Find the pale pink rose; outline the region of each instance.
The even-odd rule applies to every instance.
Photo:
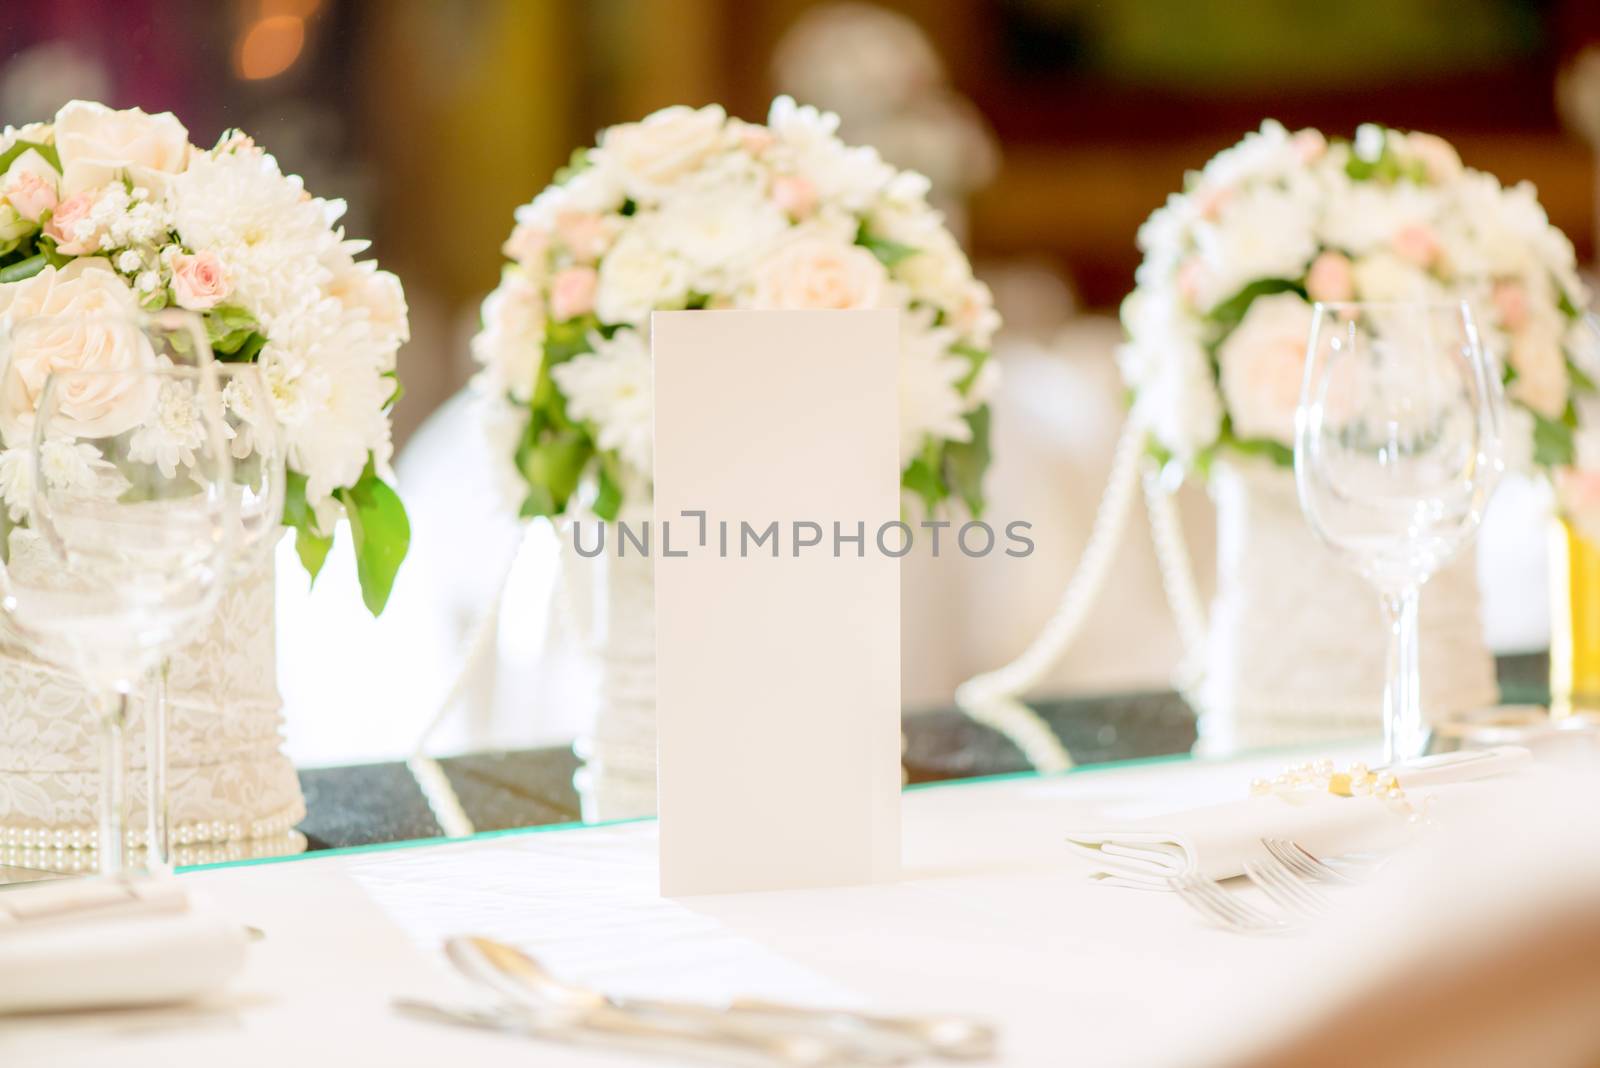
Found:
[[[1405,135],[1405,146],[1410,155],[1422,163],[1430,181],[1436,185],[1452,181],[1461,174],[1463,167],[1458,153],[1447,141],[1434,135],[1416,132]]]
[[[1309,164],[1320,158],[1326,150],[1328,144],[1323,134],[1314,128],[1307,128],[1296,132],[1291,138],[1290,145],[1298,161],[1302,164]]]
[[[1235,195],[1236,190],[1229,186],[1205,187],[1198,192],[1196,202],[1197,207],[1202,217],[1209,220],[1216,220],[1228,203]]]
[[[1512,332],[1520,331],[1528,321],[1528,299],[1525,287],[1519,282],[1502,280],[1494,283],[1492,298],[1502,326]]]
[[[1339,302],[1350,301],[1354,295],[1354,285],[1352,265],[1347,257],[1335,251],[1324,251],[1313,262],[1307,276],[1307,291],[1312,300],[1322,302]]]
[[[1511,397],[1547,419],[1559,419],[1565,412],[1568,400],[1569,377],[1565,358],[1554,330],[1531,324],[1514,335],[1511,343],[1510,362],[1517,374],[1509,389]]]
[[[1439,243],[1431,228],[1420,224],[1410,224],[1399,228],[1392,241],[1394,252],[1403,259],[1420,267],[1429,267],[1437,260],[1440,250]]]
[[[87,218],[95,202],[95,191],[85,191],[77,194],[58,204],[49,222],[44,228],[44,233],[55,241],[60,252],[67,255],[82,255],[99,250],[99,232],[91,232],[77,237],[78,224]]]
[[[586,212],[562,212],[557,217],[555,225],[556,236],[578,263],[594,263],[602,257],[615,239],[619,228],[615,217]]]
[[[222,264],[213,252],[206,250],[194,255],[180,253],[173,255],[171,263],[173,291],[177,305],[186,309],[197,311],[209,310],[225,300],[232,290]]]
[[[594,308],[598,277],[596,270],[589,266],[576,266],[561,270],[552,278],[550,300],[552,318],[556,321],[565,321],[590,312]]]
[[[511,259],[526,266],[541,267],[550,242],[550,235],[542,229],[526,224],[519,223],[514,228],[510,236],[502,246],[502,253]]]
[[[775,141],[774,135],[765,126],[747,125],[741,129],[739,137],[741,147],[752,156],[760,156],[770,148]]]
[[[1176,274],[1176,283],[1180,294],[1191,307],[1198,307],[1199,296],[1205,285],[1207,270],[1203,260],[1197,256],[1189,256],[1181,263]]]
[[[6,367],[0,378],[0,431],[9,447],[27,444],[45,381],[52,372],[138,369],[153,367],[157,359],[143,331],[136,324],[137,302],[131,289],[103,258],[85,256],[60,269],[48,267],[30,279],[0,285],[0,318],[14,324]],[[74,382],[62,398],[63,431],[81,437],[110,437],[134,427],[148,409],[151,383],[111,377]]]
[[[764,309],[856,309],[880,307],[885,299],[888,280],[883,264],[871,253],[859,246],[820,236],[806,236],[783,245],[755,269],[755,283],[747,299],[747,306]]]
[[[815,187],[809,180],[798,176],[781,176],[774,179],[772,193],[776,205],[792,219],[802,219],[809,216],[816,208],[818,199]]]
[[[1555,470],[1555,484],[1561,513],[1578,527],[1580,534],[1592,541],[1600,541],[1600,471],[1570,467]]]
[[[7,181],[3,190],[5,198],[22,218],[34,223],[38,222],[44,213],[55,208],[59,202],[55,183],[34,171],[21,169],[14,171]]]
[[[1236,433],[1243,440],[1265,439],[1288,445],[1293,443],[1295,412],[1299,401],[1313,309],[1294,292],[1256,297],[1243,320],[1218,349],[1222,393]]]

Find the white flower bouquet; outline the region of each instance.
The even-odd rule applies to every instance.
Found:
[[[996,379],[986,349],[998,322],[989,293],[927,199],[927,179],[889,166],[871,147],[848,147],[836,136],[837,116],[779,97],[765,126],[729,118],[721,107],[673,107],[603,132],[596,147],[580,150],[551,186],[517,211],[501,285],[487,298],[472,352],[484,368],[475,381],[493,410],[491,427],[502,433],[509,480],[524,516],[563,514],[577,503],[611,519],[626,497],[648,497],[651,467],[652,415],[649,316],[654,309],[897,309],[902,313],[900,432],[903,485],[932,508],[956,498],[975,511],[982,508],[981,479],[988,462],[988,401]]]
[[[1272,121],[1217,155],[1143,225],[1138,238],[1144,258],[1121,314],[1128,337],[1117,358],[1133,394],[1133,411],[1159,457],[1203,474],[1222,449],[1259,454],[1285,465],[1292,461],[1293,427],[1314,301],[1456,299],[1472,301],[1484,341],[1502,361],[1510,400],[1506,447],[1510,466],[1558,468],[1574,463],[1576,430],[1600,396],[1581,313],[1588,300],[1569,240],[1550,224],[1530,184],[1504,188],[1493,176],[1463,167],[1455,150],[1439,137],[1363,125],[1352,142],[1330,141],[1312,128],[1292,133]]]
[[[108,316],[178,306],[201,315],[217,360],[260,363],[287,446],[288,474],[284,523],[296,529],[299,557],[314,577],[327,555],[338,516],[349,515],[364,600],[374,615],[382,610],[408,545],[409,527],[400,499],[384,481],[392,451],[389,411],[398,394],[396,351],[409,334],[405,299],[398,278],[357,257],[368,242],[347,239],[337,224],[345,205],[312,197],[246,136],[231,131],[210,151],[194,147],[176,117],[77,101],[64,106],[52,121],[0,132],[0,326],[41,314]],[[137,365],[154,354],[136,344],[84,344],[58,338],[55,346],[12,346],[0,383],[0,490],[11,522],[26,522],[30,489],[26,452],[34,407],[45,377],[53,370]]]

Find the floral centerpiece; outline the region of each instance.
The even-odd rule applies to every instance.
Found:
[[[347,238],[337,225],[345,204],[316,198],[246,136],[234,130],[208,151],[190,145],[185,127],[170,113],[153,115],[78,101],[65,105],[52,122],[7,129],[0,136],[0,325],[39,314],[102,315],[177,306],[201,315],[217,360],[260,363],[287,446],[289,475],[285,522],[296,529],[299,555],[314,577],[326,556],[339,515],[350,516],[364,600],[374,614],[382,611],[410,537],[402,505],[384,480],[392,453],[389,409],[397,395],[396,352],[409,333],[405,300],[397,277],[358,257],[369,243]],[[0,383],[0,491],[12,521],[25,521],[30,490],[26,454],[33,405],[49,371],[81,367],[115,367],[139,357],[130,346],[86,346],[61,337],[58,349],[12,351]]]
[[[410,538],[401,500],[384,481],[392,452],[389,410],[398,393],[395,353],[408,334],[407,308],[398,279],[359,257],[367,242],[348,239],[338,224],[344,204],[315,198],[244,134],[229,132],[211,149],[196,148],[176,117],[73,101],[52,120],[0,132],[0,330],[31,316],[120,317],[175,306],[199,315],[217,360],[259,364],[270,393],[271,412],[239,412],[247,422],[269,418],[281,425],[288,463],[284,524],[295,529],[299,557],[314,577],[332,546],[335,521],[348,516],[364,601],[374,614],[382,611]],[[283,839],[305,811],[293,767],[280,751],[282,721],[275,681],[272,566],[269,558],[227,587],[211,625],[170,663],[169,806],[178,843]],[[91,739],[96,713],[82,688],[11,643],[0,641],[0,852],[30,843],[92,841],[95,775]],[[29,546],[31,421],[44,381],[53,370],[134,368],[157,358],[139,332],[84,326],[7,338],[0,390],[0,521],[17,567],[18,545]],[[46,477],[72,478],[83,456],[66,447],[46,456]],[[148,442],[155,454],[182,457],[184,427],[173,426],[174,440]],[[84,420],[116,414],[78,410]]]
[[[673,107],[603,132],[596,147],[579,150],[551,186],[518,210],[500,286],[488,297],[472,352],[483,367],[476,386],[489,400],[522,515],[564,515],[583,484],[593,485],[584,503],[603,518],[614,517],[625,496],[649,494],[652,411],[648,326],[652,310],[696,308],[825,309],[892,308],[902,311],[900,434],[904,485],[932,508],[953,497],[975,510],[982,508],[981,478],[987,463],[988,400],[996,377],[986,353],[998,320],[988,291],[927,199],[929,183],[919,174],[895,171],[870,147],[848,147],[836,136],[837,116],[779,97],[765,126],[730,118],[721,107]]]
[[[1270,121],[1188,177],[1186,189],[1153,214],[1138,233],[1144,259],[1121,315],[1129,338],[1118,354],[1123,374],[1134,393],[1134,411],[1159,454],[1204,473],[1211,458],[1230,450],[1259,454],[1285,466],[1292,461],[1293,425],[1314,301],[1466,299],[1473,303],[1484,342],[1503,359],[1509,399],[1508,456],[1513,466],[1560,467],[1574,460],[1574,433],[1584,397],[1595,395],[1594,368],[1579,362],[1589,350],[1579,312],[1588,302],[1570,241],[1550,224],[1528,182],[1505,189],[1493,176],[1464,167],[1454,149],[1439,137],[1364,125],[1352,142],[1329,141],[1315,129],[1292,133]]]
[[[1369,713],[1381,688],[1381,664],[1363,662],[1378,622],[1366,592],[1337,566],[1306,568],[1316,552],[1295,505],[1288,469],[1314,301],[1469,300],[1486,346],[1499,358],[1507,385],[1506,454],[1511,467],[1560,469],[1574,462],[1578,426],[1596,395],[1596,373],[1580,312],[1588,300],[1569,240],[1550,224],[1529,183],[1506,188],[1492,176],[1463,166],[1454,148],[1436,136],[1363,125],[1352,141],[1331,141],[1315,130],[1290,131],[1271,121],[1207,163],[1142,226],[1138,240],[1144,258],[1121,314],[1128,336],[1117,357],[1132,394],[1133,416],[1160,461],[1210,478],[1219,506],[1219,588],[1205,667],[1213,705],[1285,717],[1304,707],[1308,732],[1370,731]],[[1457,568],[1431,583],[1423,657],[1453,660],[1447,671],[1424,671],[1431,684],[1447,678],[1458,687],[1430,702],[1440,712],[1494,699],[1493,678],[1476,619],[1476,587],[1468,568]],[[1262,656],[1263,648],[1293,654],[1310,647],[1337,656],[1348,672],[1337,679],[1296,655]],[[1308,735],[1289,729],[1246,731],[1235,741],[1291,741]]]
[[[987,349],[998,322],[991,298],[937,212],[927,205],[928,180],[891,167],[870,147],[849,147],[837,137],[838,116],[779,97],[765,126],[730,118],[721,107],[673,107],[602,132],[595,147],[579,150],[551,186],[518,210],[500,286],[487,298],[473,353],[484,369],[475,379],[512,501],[524,516],[594,515],[615,519],[623,508],[649,506],[653,415],[649,323],[655,309],[897,309],[901,314],[899,423],[902,485],[930,510],[958,501],[975,512],[983,507],[982,478],[988,463],[988,406],[997,375]],[[609,574],[595,586],[608,601],[593,617],[611,629],[594,637],[602,656],[600,712],[589,754],[597,813],[615,817],[651,811],[654,803],[653,606],[649,561],[635,557],[596,560]]]

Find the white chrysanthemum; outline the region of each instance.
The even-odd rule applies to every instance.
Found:
[[[653,377],[649,350],[642,333],[624,327],[607,340],[597,334],[591,337],[592,350],[551,368],[551,375],[566,397],[568,414],[594,424],[599,447],[616,451],[635,470],[648,476],[652,469],[653,401]]]
[[[393,370],[397,347],[410,339],[408,307],[400,280],[391,272],[380,270],[375,260],[355,260],[371,243],[363,240],[345,240],[330,250],[325,259],[331,275],[325,292],[342,303],[347,311],[365,316],[371,329],[374,339],[386,354],[385,370]]]
[[[192,467],[195,462],[195,451],[205,444],[206,434],[191,383],[165,380],[161,385],[154,411],[155,419],[144,421],[128,440],[128,458],[137,463],[155,464],[165,478],[175,478],[178,466]]]
[[[948,351],[958,339],[952,329],[927,326],[927,316],[902,316],[899,392],[900,461],[902,468],[915,457],[928,438],[963,442],[971,440],[971,428],[963,417],[971,408],[958,386],[972,369],[969,361]]]
[[[1362,256],[1392,247],[1398,235],[1408,227],[1431,231],[1444,205],[1444,199],[1438,190],[1406,180],[1389,183],[1374,181],[1352,181],[1341,168],[1326,170],[1324,180],[1325,203],[1317,231],[1323,244],[1353,256]]]
[[[1201,221],[1194,226],[1195,248],[1205,268],[1197,286],[1196,305],[1204,311],[1234,296],[1248,284],[1264,278],[1293,279],[1301,276],[1318,249],[1315,235],[1316,207],[1313,201],[1270,185],[1239,192],[1227,201],[1215,222]]]
[[[307,498],[314,506],[340,488],[358,482],[370,454],[382,472],[392,453],[390,425],[383,408],[395,386],[382,372],[381,351],[364,316],[347,314],[339,302],[328,297],[280,318],[260,358],[276,416],[284,429],[289,467],[307,477]]]
[[[608,324],[643,325],[653,309],[682,307],[690,290],[690,267],[664,245],[653,226],[641,221],[623,233],[600,264],[594,310],[601,321]]]
[[[501,285],[489,294],[482,306],[483,329],[471,340],[471,353],[484,369],[476,382],[481,391],[496,397],[510,396],[522,404],[531,399],[542,358],[546,324],[542,294],[537,284],[516,264],[504,268]]]
[[[664,202],[651,230],[660,249],[688,266],[690,288],[701,293],[729,292],[758,256],[788,228],[788,221],[763,190],[743,183],[725,187],[708,184]],[[602,263],[602,285],[606,266],[618,253],[616,249]],[[615,321],[602,313],[604,320]]]
[[[839,116],[798,104],[787,95],[776,98],[770,110],[768,125],[777,142],[769,154],[779,169],[806,179],[812,185],[820,202],[835,204],[853,212],[865,212],[898,173],[871,146],[847,146],[838,138]]]
[[[307,196],[299,177],[282,175],[274,158],[251,146],[196,154],[185,171],[172,179],[168,193],[174,227],[187,247],[212,251],[219,257],[232,286],[231,302],[245,306],[269,329],[282,316],[311,302],[332,276],[325,262],[341,240],[333,227],[344,205]]]
[[[10,520],[14,523],[25,522],[31,510],[34,481],[34,467],[31,447],[18,447],[0,451],[0,497],[7,509]]]
[[[128,483],[117,471],[115,465],[106,459],[95,445],[66,438],[43,441],[39,456],[39,471],[47,488],[76,496],[87,496],[103,499],[115,499],[128,488]]]

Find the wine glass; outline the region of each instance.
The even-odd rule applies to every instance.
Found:
[[[232,478],[227,487],[235,526],[232,552],[224,579],[230,583],[247,579],[260,567],[276,543],[281,528],[285,475],[285,447],[280,428],[272,413],[270,392],[260,368],[254,364],[218,363],[213,366],[219,390],[224,435],[232,462]],[[147,754],[147,800],[146,861],[151,870],[171,867],[171,839],[167,787],[167,729],[169,720],[168,681],[170,656],[165,656],[149,671],[144,688]]]
[[[1499,370],[1484,350],[1470,306],[1464,302],[1317,303],[1296,423],[1295,474],[1302,509],[1315,533],[1378,589],[1390,633],[1387,686],[1384,699],[1384,750],[1386,763],[1415,759],[1428,742],[1420,704],[1418,609],[1421,586],[1471,541],[1501,472],[1502,385]]]
[[[23,525],[9,531],[0,602],[12,629],[36,656],[69,669],[91,691],[99,714],[101,782],[98,825],[98,868],[109,875],[125,870],[126,789],[123,733],[131,690],[153,663],[191,637],[214,610],[237,523],[231,493],[232,465],[221,415],[220,393],[203,331],[194,317],[181,312],[135,318],[43,316],[15,323],[6,338],[7,388],[39,390],[31,411],[5,428],[10,445],[31,429],[31,507]],[[35,370],[56,367],[38,384]]]

